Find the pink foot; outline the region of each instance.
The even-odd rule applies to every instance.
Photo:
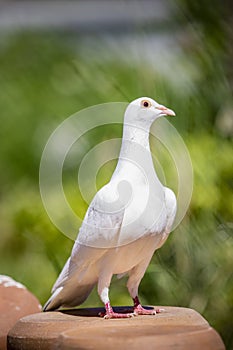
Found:
[[[110,313],[106,313],[104,317],[104,319],[115,319],[126,318],[130,318],[135,316],[134,313],[116,313],[113,311]]]
[[[105,307],[106,311],[105,315],[102,313],[98,314],[103,317],[105,318],[103,319],[111,319],[128,318],[133,317],[136,315],[133,313],[118,313],[114,312],[109,302],[105,304]]]
[[[147,309],[143,308],[141,304],[140,303],[139,298],[137,296],[133,299],[134,303],[134,311],[135,315],[154,315],[158,313],[160,313],[166,310],[162,309]]]
[[[141,304],[140,304],[135,307],[134,308],[134,313],[137,315],[155,315],[157,312],[157,310],[153,309],[146,309],[141,306]]]

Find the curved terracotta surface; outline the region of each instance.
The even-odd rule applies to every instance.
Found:
[[[22,285],[14,280],[7,276],[0,275],[0,349],[2,350],[6,349],[6,344],[7,334],[9,331],[19,319],[27,315],[33,314],[41,311],[41,307],[37,298]]]
[[[220,337],[217,333],[200,314],[191,309],[175,307],[163,307],[165,311],[154,316],[138,316],[127,319],[114,319],[106,320],[98,317],[98,313],[103,310],[98,308],[90,309],[85,309],[69,310],[62,312],[50,312],[37,314],[25,317],[16,323],[9,333],[8,338],[8,349],[34,350],[35,349],[87,349],[142,349],[143,346],[146,349],[186,349],[225,350],[224,345]],[[114,308],[118,311],[122,312],[122,308]]]

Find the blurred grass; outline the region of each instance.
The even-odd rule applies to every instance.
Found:
[[[216,121],[229,104],[231,93],[221,59],[215,64],[209,54],[199,45],[199,51],[190,53],[190,46],[178,60],[190,59],[190,63],[198,73],[186,89],[178,84],[172,83],[159,70],[144,64],[128,64],[113,56],[101,64],[95,57],[85,59],[78,42],[72,43],[64,36],[49,32],[44,34],[32,33],[21,33],[9,36],[0,42],[0,102],[1,118],[0,139],[1,149],[0,178],[0,221],[1,225],[0,258],[1,273],[10,275],[27,286],[44,303],[49,296],[51,287],[70,252],[73,242],[58,232],[48,218],[41,201],[38,184],[39,163],[43,148],[50,134],[59,123],[74,112],[88,106],[105,102],[132,100],[139,96],[150,96],[174,109],[177,115],[174,125],[184,138],[190,153],[194,170],[194,188],[192,202],[188,213],[182,224],[171,235],[167,243],[154,256],[140,287],[140,294],[144,303],[159,305],[177,305],[191,307],[202,313],[220,333],[229,349],[233,344],[232,328],[233,294],[233,274],[232,205],[233,201],[232,182],[232,139],[218,129]],[[88,147],[110,137],[120,137],[122,129],[114,125],[106,129],[99,128],[85,138]],[[131,302],[125,287],[125,280],[115,280],[110,294],[113,304],[127,304]],[[77,192],[71,183],[68,195],[70,201],[84,215],[87,206],[80,195],[74,196]],[[98,187],[102,186],[110,177],[115,162],[111,162],[99,172],[97,180]],[[95,292],[84,305],[96,305],[101,303]],[[80,154],[77,165],[84,155]]]

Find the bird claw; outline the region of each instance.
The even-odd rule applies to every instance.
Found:
[[[125,318],[131,318],[137,315],[134,313],[118,313],[113,312],[109,313],[105,314],[106,315],[102,318],[106,319],[110,319]]]
[[[162,309],[156,309],[158,310],[152,309],[147,309],[143,308],[140,304],[134,308],[134,313],[137,315],[155,315],[160,312],[157,312]]]

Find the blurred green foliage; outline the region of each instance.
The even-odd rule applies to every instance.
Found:
[[[221,123],[221,116],[231,101],[231,91],[224,66],[222,48],[214,42],[210,42],[211,52],[196,38],[183,47],[182,55],[176,59],[184,63],[188,60],[195,73],[187,86],[180,85],[177,77],[177,84],[148,64],[128,64],[113,55],[102,63],[95,56],[85,59],[85,44],[74,35],[48,32],[42,34],[26,32],[2,37],[0,43],[0,104],[1,116],[0,139],[1,150],[0,179],[0,220],[1,224],[0,257],[1,273],[10,275],[24,284],[44,303],[50,294],[51,287],[70,252],[73,242],[58,232],[48,218],[40,198],[38,179],[40,157],[49,135],[60,122],[73,113],[85,107],[105,102],[132,100],[140,96],[150,96],[174,109],[177,115],[174,125],[184,138],[191,156],[194,172],[194,187],[191,205],[184,221],[171,235],[167,243],[155,255],[141,284],[140,293],[143,303],[166,305],[177,305],[191,307],[202,313],[220,333],[229,348],[233,343],[232,331],[233,293],[233,267],[232,206],[233,201],[232,182],[232,140],[227,130],[225,134],[218,127]],[[121,129],[116,125],[106,129],[100,128],[85,138],[89,147],[105,138],[120,137]],[[113,304],[127,304],[131,302],[125,287],[125,280],[115,280],[110,292]],[[99,172],[97,182],[99,188],[111,177],[114,161]],[[75,199],[71,187],[69,197],[84,216],[87,205],[80,196]],[[85,305],[93,306],[100,304],[96,293],[92,293]]]

